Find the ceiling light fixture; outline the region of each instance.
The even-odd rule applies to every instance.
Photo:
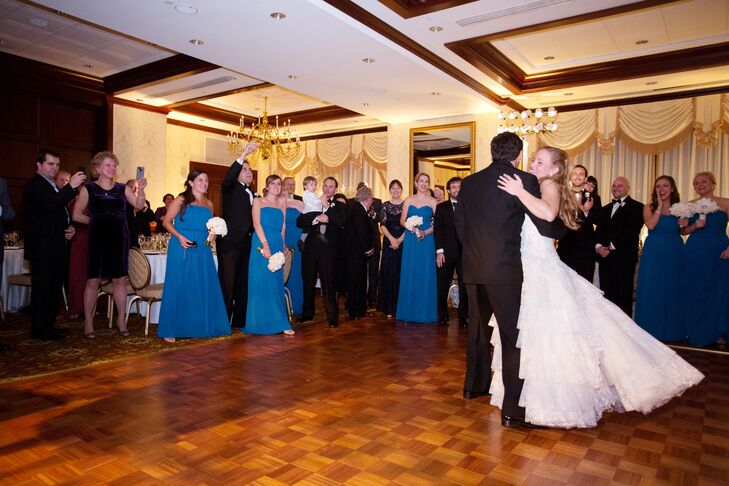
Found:
[[[362,106],[367,107],[371,106],[370,105],[369,103],[365,102],[364,103],[363,101]]]
[[[48,22],[46,20],[38,18],[30,18],[29,23],[37,27],[46,27],[48,26]]]
[[[435,25],[430,27],[429,26],[429,30],[434,33],[440,32],[444,29],[443,28],[442,26]]]
[[[264,105],[263,116],[258,116],[256,121],[251,123],[250,129],[245,127],[244,115],[240,117],[238,132],[231,131],[228,137],[228,150],[232,156],[239,156],[247,144],[252,141],[257,142],[258,146],[256,153],[264,160],[268,160],[273,153],[280,159],[291,161],[299,157],[300,149],[300,144],[298,136],[293,141],[294,132],[291,128],[290,119],[280,128],[277,115],[275,125],[269,125],[267,109],[267,96],[264,96]]]
[[[651,85],[655,85],[658,83],[655,81],[652,81],[644,83],[649,86]]]
[[[430,95],[433,96],[440,96],[441,94],[442,93],[438,91],[437,91],[430,92]]]
[[[144,99],[142,98],[136,98],[136,101],[139,102],[144,102]]]
[[[181,3],[175,5],[174,8],[178,13],[186,15],[193,15],[197,13],[198,13],[198,9],[188,4]]]
[[[525,110],[520,113],[516,111],[511,111],[507,113],[500,111],[498,116],[499,120],[499,127],[497,131],[500,133],[508,132],[515,133],[522,136],[543,132],[554,132],[557,128],[557,111],[554,107],[550,107],[545,111],[538,107],[536,110]]]
[[[369,64],[371,64],[375,62],[375,59],[373,58],[367,57],[362,59],[362,62]]]
[[[545,55],[544,60],[549,61],[553,60],[556,58],[553,56],[546,56]]]
[[[292,80],[295,80],[299,78],[295,75],[291,74],[287,76],[289,77],[288,78]]]
[[[565,94],[564,92],[564,96],[571,96],[575,93],[570,92],[566,92]]]
[[[639,45],[644,45],[648,43],[649,41],[645,39],[642,39],[634,42],[636,43],[634,44]]]
[[[84,65],[83,63],[83,67],[87,68],[88,69],[93,69],[94,67],[93,65],[89,63],[85,63]]]
[[[277,20],[281,20],[286,18],[286,14],[282,12],[273,12],[269,15],[273,18]]]
[[[195,46],[199,46],[204,44],[204,41],[199,39],[192,39],[188,42]]]

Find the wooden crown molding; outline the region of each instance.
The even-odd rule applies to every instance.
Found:
[[[492,41],[528,33],[532,33],[592,20],[645,9],[666,4],[673,3],[678,0],[646,0],[640,2],[557,20],[449,43],[445,45],[449,49],[517,95],[536,92],[671,73],[723,65],[729,63],[729,43],[723,43],[600,63],[589,64],[570,68],[527,74],[493,45]]]
[[[729,93],[729,83],[727,85],[702,89],[664,93],[627,98],[607,100],[603,101],[565,105],[555,105],[560,112],[565,112],[587,110],[615,106],[621,106],[671,100],[676,99],[692,98],[694,97]]]
[[[378,1],[402,17],[406,19],[439,11],[474,2],[475,0],[385,0],[380,0]]]
[[[514,100],[502,97],[484,86],[480,82],[464,73],[442,58],[438,56],[366,10],[350,0],[323,0],[328,4],[349,16],[427,62],[475,91],[496,104],[506,105],[515,110],[523,111],[524,107]]]
[[[253,85],[221,92],[213,93],[207,95],[180,101],[164,105],[166,108],[173,109],[182,106],[210,99],[223,97],[248,91],[252,91],[270,87],[275,85],[268,82],[265,82]]]
[[[361,116],[360,114],[337,106],[327,106],[325,107],[288,113],[278,114],[280,123],[290,120],[292,125],[301,125],[309,123],[322,122],[334,120]],[[199,103],[192,103],[175,108],[175,111],[179,111],[197,116],[231,124],[238,125],[240,121],[241,114],[236,112],[231,111]],[[269,123],[275,123],[275,115],[269,115]],[[245,118],[252,119],[251,115]]]
[[[116,94],[135,89],[139,89],[165,81],[180,79],[216,69],[220,66],[183,54],[176,55],[108,76],[103,79],[107,93]]]
[[[112,96],[108,96],[108,101],[109,105],[118,105],[125,106],[146,111],[148,111],[167,115],[171,111],[166,107],[159,107],[129,100]]]

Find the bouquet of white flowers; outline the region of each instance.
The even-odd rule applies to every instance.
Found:
[[[717,204],[713,199],[707,198],[703,198],[698,200],[693,203],[695,207],[696,211],[695,212],[699,214],[699,219],[705,220],[707,214],[715,212],[719,210],[719,206]]]
[[[684,203],[680,202],[672,205],[669,209],[670,214],[677,217],[682,218],[689,218],[694,215],[697,211],[696,204],[689,202]]]
[[[223,236],[227,235],[228,231],[227,226],[225,220],[219,217],[214,217],[207,220],[206,226],[208,230],[210,235]],[[210,245],[210,238],[208,238],[205,243],[206,247]]]
[[[275,272],[281,269],[285,262],[285,255],[281,252],[275,252],[269,259],[268,264],[268,268],[271,272]]]
[[[410,231],[412,231],[417,228],[423,224],[423,220],[421,216],[414,215],[407,218],[405,224],[405,228]]]

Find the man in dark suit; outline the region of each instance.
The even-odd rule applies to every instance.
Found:
[[[629,196],[630,184],[627,178],[621,176],[616,178],[611,187],[613,198],[612,202],[604,206],[601,211],[600,222],[597,229],[597,243],[595,248],[598,255],[600,282],[600,288],[605,293],[605,297],[620,307],[628,315],[632,317],[634,280],[636,264],[638,260],[639,236],[643,223],[643,204],[634,200]]]
[[[367,259],[367,302],[366,304],[368,308],[376,308],[377,295],[379,279],[379,268],[382,244],[379,226],[381,220],[380,215],[382,207],[382,200],[374,197],[372,203],[368,211],[368,215],[372,229],[372,242],[373,252]],[[366,182],[362,181],[357,184],[357,191],[363,187],[368,187]]]
[[[302,315],[298,322],[305,322],[313,319],[315,311],[314,297],[317,273],[320,279],[329,327],[337,327],[338,319],[338,309],[335,284],[337,248],[337,238],[346,217],[346,204],[333,199],[339,184],[334,177],[327,177],[322,183],[322,192],[329,199],[325,212],[320,214],[315,212],[301,214],[297,220],[297,226],[308,230],[309,235],[306,239],[302,259],[303,298]]]
[[[241,155],[232,164],[225,176],[221,185],[222,217],[226,223],[228,231],[227,235],[217,240],[218,274],[228,316],[232,327],[241,328],[245,326],[248,288],[248,273],[252,228],[251,210],[254,193],[252,188],[253,174],[245,157],[257,149],[257,143],[250,142]]]
[[[577,220],[579,226],[577,230],[568,230],[566,235],[559,242],[557,253],[562,261],[584,278],[591,282],[593,281],[596,257],[595,252],[595,238],[594,227],[599,221],[599,214],[602,207],[600,197],[585,191],[584,186],[587,176],[587,169],[581,165],[575,165],[571,173],[571,185],[578,203],[579,210]]]
[[[448,294],[455,270],[458,276],[459,307],[458,305],[459,325],[465,329],[468,324],[467,320],[468,314],[468,301],[466,289],[462,279],[463,272],[462,265],[462,248],[457,236],[454,221],[454,213],[458,200],[462,179],[458,177],[454,177],[448,180],[446,187],[450,200],[439,203],[436,207],[433,226],[436,251],[437,281],[438,317],[440,324],[448,324],[448,309],[447,304]]]
[[[295,182],[294,178],[290,177],[285,177],[282,182],[283,189],[289,196],[289,197],[299,201],[303,200],[302,196],[295,194]]]
[[[491,142],[492,165],[463,179],[455,214],[455,224],[462,246],[463,280],[467,288],[470,308],[466,374],[464,384],[464,398],[469,399],[488,394],[491,374],[489,341],[492,333],[488,323],[493,313],[497,319],[502,348],[502,376],[505,390],[502,408],[502,425],[510,427],[531,426],[524,421],[525,409],[518,404],[523,382],[519,377],[520,351],[516,345],[518,337],[517,323],[520,309],[523,275],[520,250],[521,228],[527,211],[518,199],[499,189],[497,181],[502,174],[517,175],[521,178],[525,189],[535,196],[541,196],[536,176],[517,169],[523,145],[522,140],[514,133],[506,132],[498,135]],[[551,223],[532,217],[533,222],[544,236],[558,238],[564,234],[564,226],[558,219]]]
[[[77,172],[71,176],[69,183],[59,190],[54,181],[60,166],[59,154],[49,149],[42,149],[36,156],[36,174],[28,181],[23,191],[23,202],[26,222],[24,256],[30,262],[32,274],[31,299],[31,338],[43,340],[59,340],[63,337],[53,328],[58,309],[60,293],[67,264],[67,244],[75,233],[67,207],[68,203],[78,194],[78,188],[86,179],[84,172]]]
[[[374,254],[371,218],[368,214],[373,203],[372,191],[364,185],[357,192],[348,208],[344,233],[347,244],[347,306],[350,319],[357,319],[366,315],[367,311],[367,295],[368,259]]]

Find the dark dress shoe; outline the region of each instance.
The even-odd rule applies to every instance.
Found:
[[[305,317],[303,316],[296,320],[297,323],[303,323],[308,322],[312,320],[314,320],[310,317]]]
[[[438,325],[447,326],[449,325],[449,323],[447,319],[442,319],[438,321]]]
[[[241,329],[245,327],[245,324],[236,323],[232,323],[230,328]]]
[[[50,341],[60,341],[64,339],[64,336],[59,333],[52,333],[37,335],[32,335],[31,338],[35,340]]]
[[[525,421],[524,419],[502,415],[502,426],[510,428],[517,428],[540,429],[545,429],[546,427],[535,424],[530,423]]]
[[[461,328],[468,328],[468,321],[465,319],[459,319],[459,324]]]
[[[486,391],[481,392],[475,391],[470,391],[464,390],[463,393],[463,397],[465,400],[469,400],[477,398],[483,396],[490,396],[490,393]]]
[[[328,327],[332,328],[336,328],[338,325],[336,321],[329,321],[328,326]]]

